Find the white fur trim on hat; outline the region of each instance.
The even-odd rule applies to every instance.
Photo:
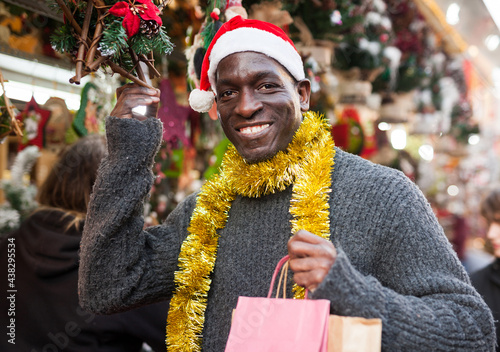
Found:
[[[295,48],[288,42],[274,34],[261,29],[245,27],[235,29],[224,34],[217,40],[213,47],[209,58],[210,62],[210,66],[207,73],[213,90],[215,91],[215,72],[220,61],[226,57],[234,53],[248,51],[252,51],[264,54],[274,59],[287,69],[294,78],[299,81],[305,78],[304,70],[302,60]]]
[[[215,98],[215,94],[211,91],[205,91],[198,89],[194,89],[189,96],[189,103],[192,109],[200,113],[204,112],[208,112],[212,108]]]

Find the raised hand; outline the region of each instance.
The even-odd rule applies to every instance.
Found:
[[[151,117],[156,117],[158,109],[158,105],[160,98],[160,91],[139,86],[135,84],[128,84],[118,88],[116,92],[117,96],[117,102],[111,113],[111,116],[122,118],[134,118],[141,121]],[[146,106],[146,112],[144,116],[131,110],[138,106]]]

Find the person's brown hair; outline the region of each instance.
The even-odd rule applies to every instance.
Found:
[[[66,149],[53,167],[49,174],[38,190],[37,200],[42,208],[55,208],[65,213],[73,215],[77,221],[85,217],[89,200],[93,185],[96,179],[97,171],[102,158],[106,155],[106,145],[104,137],[96,134],[93,134],[82,138]]]
[[[486,219],[489,224],[494,223],[492,222],[500,223],[500,188],[494,190],[490,192],[486,198],[481,202],[480,211],[482,216]]]

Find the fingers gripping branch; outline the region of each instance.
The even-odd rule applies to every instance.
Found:
[[[160,90],[141,87],[135,84],[127,84],[117,89],[117,102],[111,113],[111,116],[122,118],[135,118],[141,121],[151,117],[156,117],[158,109],[158,105],[160,98]],[[139,106],[145,106],[147,107],[145,115],[141,115],[133,111],[133,109]]]

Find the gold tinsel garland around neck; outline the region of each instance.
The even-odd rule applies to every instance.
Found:
[[[188,229],[189,234],[182,245],[178,260],[180,270],[175,273],[176,290],[171,300],[167,321],[167,351],[201,351],[202,337],[208,293],[211,282],[210,276],[213,271],[217,255],[218,237],[217,230],[225,227],[232,202],[236,196],[257,197],[281,191],[293,184],[291,204],[289,210],[293,218],[291,222],[291,233],[303,229],[329,240],[330,234],[328,195],[331,190],[331,173],[333,169],[335,152],[329,124],[314,112],[307,112],[301,125],[287,149],[279,152],[269,160],[254,164],[248,164],[231,144],[223,159],[220,175],[215,176],[203,186],[198,196]],[[294,286],[295,298],[303,298],[303,288]]]

